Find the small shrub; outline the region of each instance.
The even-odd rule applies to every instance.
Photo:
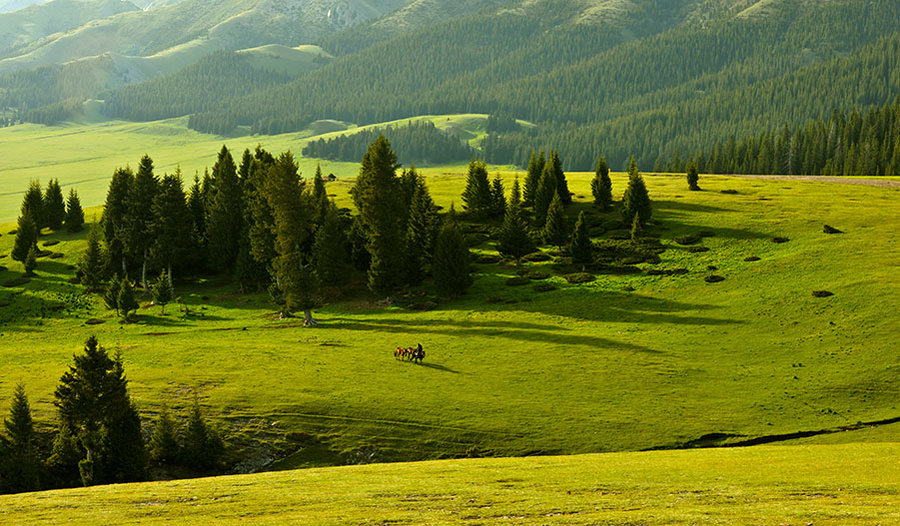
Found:
[[[548,283],[539,283],[532,286],[533,290],[540,293],[552,291],[558,288],[552,284]]]
[[[594,275],[589,273],[579,272],[565,275],[564,278],[571,284],[579,284],[592,282],[596,279]]]
[[[508,279],[505,284],[508,286],[521,286],[529,284],[532,281],[527,278],[519,276]]]
[[[772,242],[778,244],[786,243],[790,241],[790,239],[785,237],[776,237],[772,239]]]
[[[500,262],[502,258],[498,255],[492,254],[481,254],[475,258],[475,263],[480,264],[495,264]]]
[[[823,290],[818,290],[820,291],[813,291],[812,293],[813,297],[819,298],[823,298],[832,296],[834,295],[832,292]]]
[[[529,262],[543,262],[551,260],[551,256],[545,253],[541,252],[534,252],[523,257],[522,260]]]
[[[704,253],[709,251],[710,249],[708,247],[702,246],[691,246],[687,248],[687,252],[690,253]]]
[[[724,281],[725,279],[724,277],[717,275],[710,275],[705,278],[706,283],[716,283]]]
[[[700,235],[696,234],[690,234],[681,236],[674,239],[675,242],[681,245],[693,245],[699,243],[702,239]]]
[[[823,226],[823,232],[827,234],[840,234],[844,233],[844,232],[827,224]]]
[[[550,278],[550,273],[542,270],[530,270],[523,276],[531,280],[542,280]]]

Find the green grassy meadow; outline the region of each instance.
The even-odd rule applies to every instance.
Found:
[[[900,195],[893,189],[823,183],[702,177],[703,192],[688,192],[681,177],[649,176],[646,181],[654,204],[655,231],[668,248],[656,268],[689,270],[681,276],[601,275],[592,284],[570,285],[557,276],[549,279],[559,290],[544,293],[504,284],[517,270],[509,265],[476,265],[475,284],[466,296],[427,312],[380,306],[370,296],[332,304],[317,311],[320,327],[306,330],[296,321],[279,321],[265,295],[240,295],[236,288],[213,280],[178,284],[177,290],[193,314],[188,317],[171,306],[164,317],[158,307],[141,309],[137,324],[121,325],[95,299],[72,299],[78,288],[65,282],[84,242],[69,235],[47,235],[65,257],[39,263],[39,277],[23,287],[1,288],[0,413],[4,412],[15,382],[24,382],[40,423],[53,422],[51,395],[58,379],[87,335],[96,334],[105,347],[122,353],[139,409],[149,418],[163,404],[182,412],[196,393],[207,411],[236,443],[262,436],[292,454],[275,466],[281,468],[328,464],[360,456],[376,461],[428,459],[469,455],[567,454],[677,447],[716,432],[724,443],[760,436],[830,428],[900,416],[900,359],[896,345],[900,320],[886,315],[900,291],[896,275],[897,230],[892,220]],[[464,177],[450,169],[434,169],[426,179],[439,205],[458,204]],[[394,361],[392,349],[421,342],[428,352],[424,367]],[[695,255],[671,240],[703,229],[715,234],[702,242],[711,251]],[[586,209],[590,174],[569,174],[576,201],[569,213]],[[295,444],[283,437],[298,430],[315,436],[315,447]],[[20,276],[21,266],[5,257],[0,282]],[[11,224],[0,227],[0,254],[7,254],[12,243]],[[342,179],[328,188],[344,204],[351,182]],[[823,222],[844,230],[843,236],[822,234]],[[616,198],[624,191],[624,175],[613,175]],[[896,442],[896,425],[878,437]],[[814,289],[834,292],[831,298],[813,298]],[[713,273],[727,278],[713,285],[703,280]],[[786,244],[772,243],[774,236],[791,238]],[[490,242],[475,250],[491,253]],[[85,325],[93,317],[103,324]]]
[[[0,521],[52,524],[142,523],[295,524],[635,524],[647,525],[708,524],[786,524],[851,525],[892,524],[900,521],[900,471],[895,470],[900,444],[879,443],[829,446],[768,447],[661,452],[621,453],[515,459],[472,459],[315,469],[201,479],[96,487],[0,497]]]

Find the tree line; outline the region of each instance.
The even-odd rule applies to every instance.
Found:
[[[438,164],[470,160],[477,152],[451,132],[438,129],[432,121],[408,122],[405,126],[394,126],[371,128],[358,132],[342,135],[329,139],[321,139],[309,142],[302,151],[304,156],[346,162],[356,162],[364,155],[369,145],[380,135],[384,135],[399,153],[399,162],[409,165],[415,162]]]
[[[181,466],[197,473],[211,473],[221,468],[225,448],[218,431],[205,421],[197,400],[182,426],[164,407],[153,424],[149,440],[144,439],[141,419],[130,393],[122,358],[118,353],[111,356],[92,335],[85,341],[83,352],[73,357],[73,362],[61,377],[54,393],[53,402],[58,420],[51,433],[39,433],[36,429],[27,395],[22,385],[17,385],[14,391],[9,415],[4,421],[4,432],[0,433],[0,493],[14,493],[59,488],[149,480],[149,467],[154,466]]]
[[[738,141],[732,136],[725,143],[719,142],[711,149],[683,159],[677,153],[665,162],[659,159],[654,167],[654,171],[679,172],[685,171],[687,164],[692,162],[701,172],[723,174],[736,173],[798,175],[829,175],[844,176],[861,175],[882,176],[900,175],[900,98],[880,107],[872,107],[862,112],[854,108],[848,113],[836,111],[827,119],[820,118],[791,129],[786,123],[779,129],[767,129],[756,135],[747,136]]]
[[[82,229],[84,222],[84,214],[77,191],[71,188],[68,199],[64,199],[58,180],[51,179],[47,186],[46,191],[42,191],[40,181],[32,180],[25,194],[15,232],[15,238],[11,254],[12,259],[24,263],[25,275],[32,275],[37,263],[37,257],[44,255],[37,246],[38,239],[43,229],[48,228],[54,231],[60,231],[64,228],[69,232],[77,232]]]

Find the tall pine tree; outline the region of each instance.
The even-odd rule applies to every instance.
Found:
[[[545,243],[561,247],[566,244],[569,238],[569,232],[562,201],[559,194],[555,194],[548,209],[547,215],[544,227],[541,234]]]
[[[438,293],[443,296],[455,297],[464,293],[472,283],[472,279],[470,275],[470,257],[468,248],[454,218],[450,216],[445,222],[436,240],[433,260],[432,273]]]
[[[545,167],[540,179],[534,198],[534,217],[535,223],[540,229],[546,222],[547,212],[554,197],[558,192],[558,182],[549,162]]]
[[[562,167],[562,163],[557,150],[553,150],[547,162],[547,165],[552,173],[556,181],[557,187],[556,189],[561,201],[564,206],[568,206],[572,202],[571,193],[569,190],[566,177]]]
[[[585,214],[582,210],[579,214],[569,245],[569,251],[574,263],[583,267],[589,264],[593,261],[593,247]]]
[[[152,254],[156,262],[165,269],[169,282],[172,287],[173,265],[180,263],[190,252],[193,231],[191,213],[186,201],[180,169],[173,174],[164,176],[160,182],[158,191],[154,197],[152,204],[153,220],[152,228],[153,236]]]
[[[505,216],[499,235],[498,251],[502,254],[513,258],[518,262],[524,256],[533,252],[536,248],[528,227],[524,212],[516,205],[510,203]]]
[[[604,210],[609,209],[612,205],[613,200],[612,193],[612,184],[609,175],[609,170],[604,156],[600,155],[594,177],[591,182],[591,188],[595,205]]]
[[[66,207],[65,227],[68,232],[73,233],[81,231],[84,223],[84,214],[77,191],[73,189],[71,189],[67,200]]]
[[[535,205],[535,199],[538,191],[540,179],[543,173],[546,162],[544,151],[542,149],[539,155],[532,151],[524,183],[523,198],[524,206],[530,207]]]
[[[42,467],[38,454],[37,437],[34,426],[29,403],[22,384],[18,384],[15,388],[9,416],[4,422],[6,436],[0,436],[0,493],[14,493],[34,491],[40,489],[40,482]]]
[[[66,216],[66,210],[64,198],[61,188],[57,179],[51,179],[46,187],[44,198],[44,210],[46,225],[52,230],[57,231],[61,229]]]
[[[480,161],[474,160],[469,163],[466,185],[462,195],[463,207],[474,218],[482,218],[491,216],[493,208],[493,196],[490,182],[488,176],[486,165]]]
[[[234,272],[239,251],[240,237],[243,231],[243,218],[244,208],[243,193],[235,164],[231,154],[224,144],[218,155],[217,161],[213,167],[212,177],[213,191],[207,212],[207,239],[209,253],[215,255],[215,264],[218,270],[229,273]]]
[[[623,198],[622,216],[626,224],[631,224],[636,216],[638,217],[641,225],[645,225],[650,220],[652,213],[650,198],[644,181],[637,168],[634,156],[632,156],[628,171],[629,177],[628,185]]]
[[[32,180],[25,194],[21,208],[21,215],[29,214],[37,228],[38,233],[47,226],[47,222],[43,195],[39,181]]]
[[[126,218],[129,214],[128,196],[134,181],[134,175],[129,168],[115,170],[109,185],[102,218],[105,239],[107,250],[108,266],[111,270],[121,265],[121,272],[123,276],[127,275],[128,270],[126,245],[128,231]]]
[[[26,210],[18,220],[15,240],[11,254],[12,259],[24,263],[29,253],[36,245],[38,237],[38,229],[29,212]]]
[[[82,255],[77,266],[77,273],[81,283],[88,292],[94,293],[103,290],[106,269],[105,260],[101,244],[101,236],[100,227],[95,222],[88,237],[86,250]]]
[[[140,161],[139,168],[128,189],[128,194],[125,200],[126,209],[124,217],[125,234],[123,239],[125,251],[136,261],[141,263],[141,283],[144,290],[148,292],[147,275],[147,270],[150,260],[150,252],[154,242],[153,227],[154,218],[152,209],[152,205],[158,188],[158,181],[153,172],[153,161],[148,155],[144,155]]]

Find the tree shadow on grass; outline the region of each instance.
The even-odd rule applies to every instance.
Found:
[[[319,325],[319,329],[327,329],[412,334],[432,334],[461,337],[498,337],[526,342],[543,343],[557,346],[564,345],[602,347],[618,347],[637,352],[652,354],[664,354],[661,351],[642,346],[604,338],[571,333],[571,329],[547,324],[544,329],[534,329],[535,324],[522,324],[525,328],[520,328],[517,322],[489,322],[441,320],[407,320],[382,318],[378,319],[356,320],[344,318],[333,318],[328,321],[341,323],[328,323]]]

